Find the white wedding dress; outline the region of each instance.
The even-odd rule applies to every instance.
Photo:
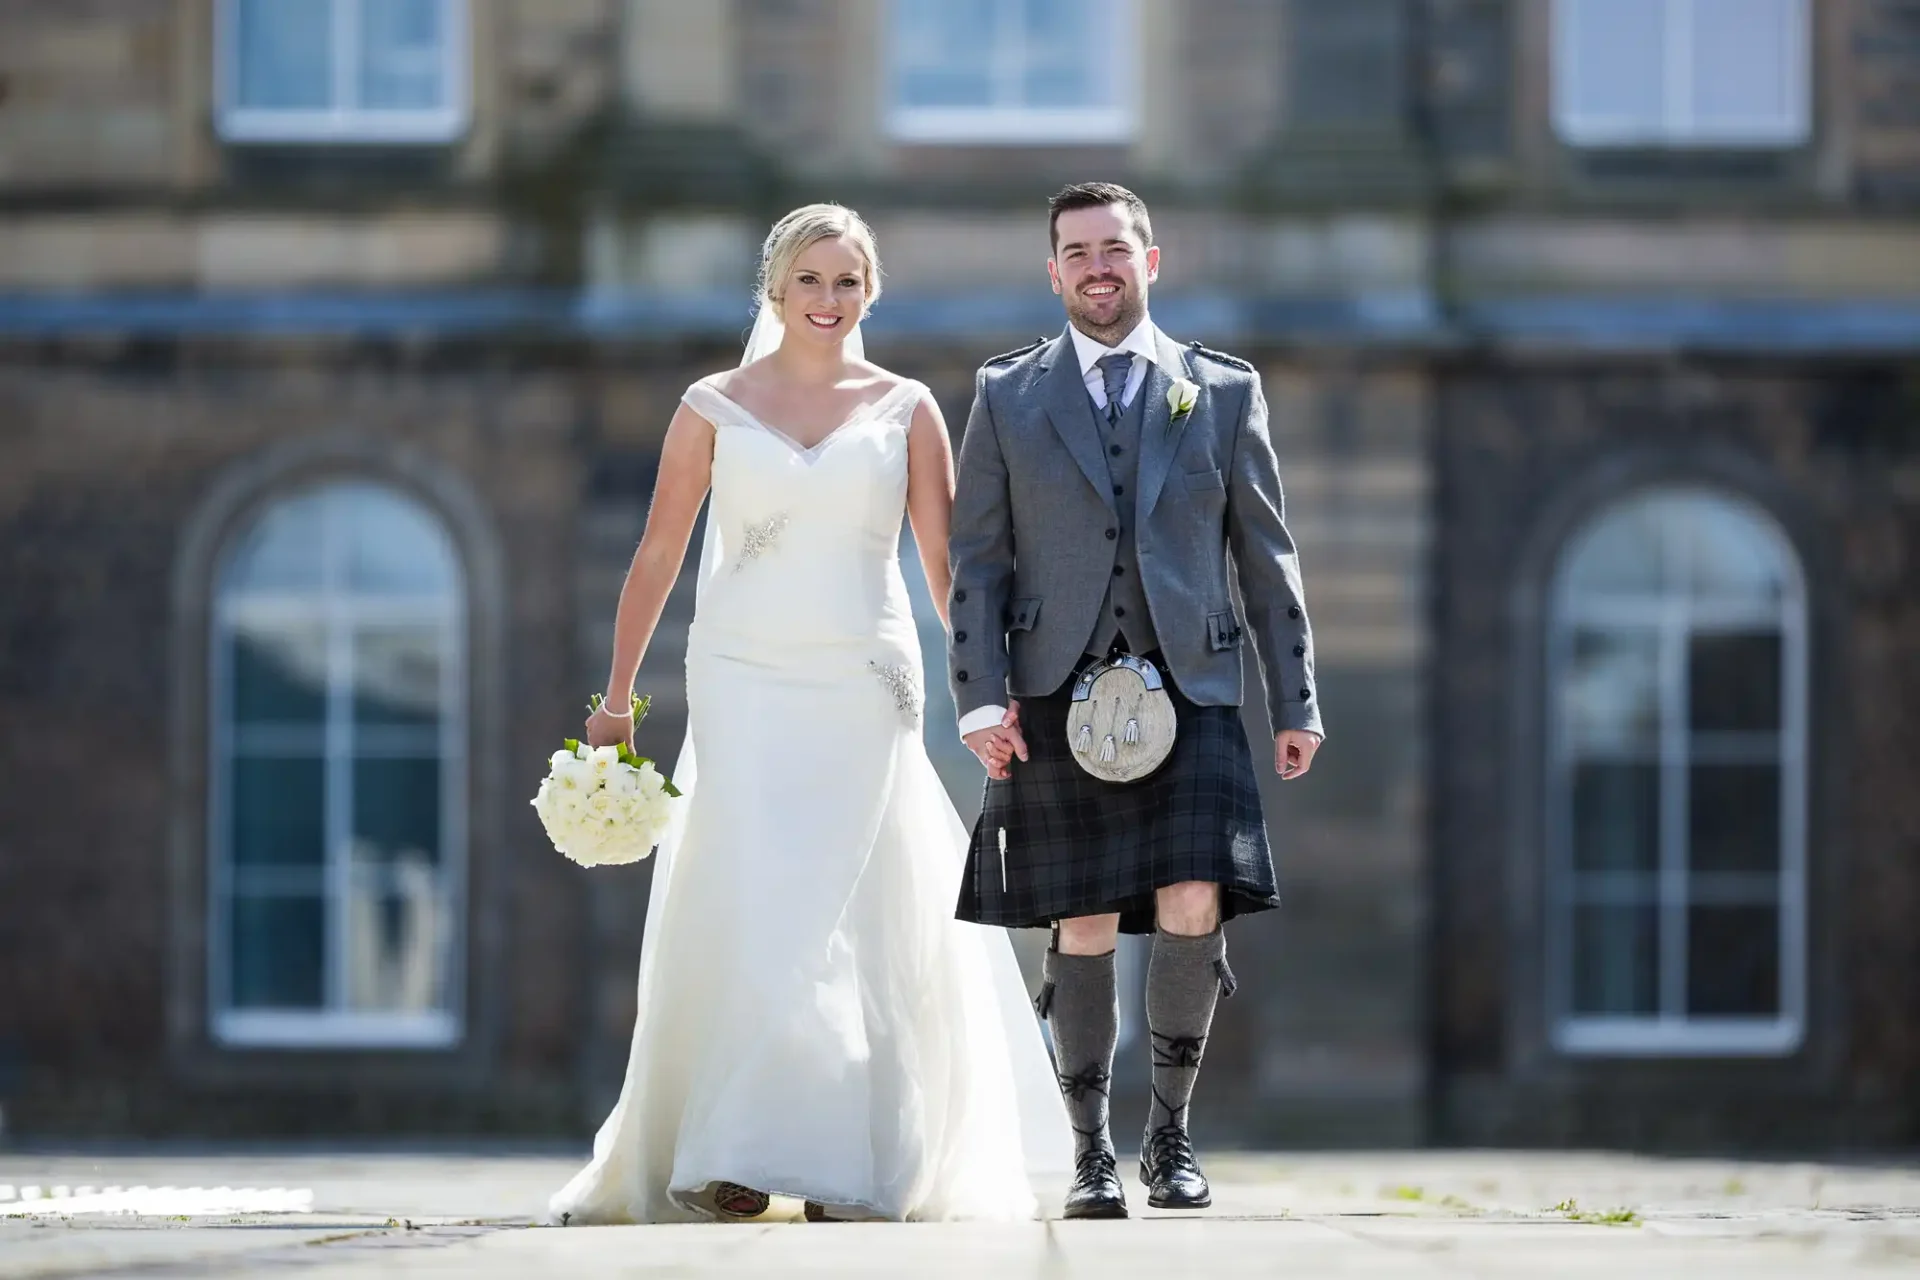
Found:
[[[908,424],[925,387],[905,383],[807,450],[702,381],[684,399],[715,427],[709,536],[687,658],[689,746],[673,775],[690,796],[659,855],[643,941],[637,1025],[623,1093],[595,1140],[592,1162],[550,1201],[550,1220],[574,1223],[685,1221],[712,1216],[712,1184],[723,1181],[893,1220],[1034,1217],[1032,1178],[1071,1168],[1070,1132],[1045,1048],[1006,934],[952,919],[968,836],[922,746],[923,668],[898,552],[906,489]]]

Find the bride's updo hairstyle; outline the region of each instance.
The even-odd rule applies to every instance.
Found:
[[[881,291],[881,269],[872,231],[863,219],[851,209],[832,203],[815,203],[795,209],[774,223],[763,245],[757,292],[761,304],[772,308],[775,315],[781,315],[782,290],[797,258],[811,245],[823,239],[846,238],[865,261],[865,302],[869,310]]]

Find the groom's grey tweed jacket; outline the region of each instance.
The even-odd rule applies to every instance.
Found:
[[[1073,673],[1092,637],[1117,564],[1123,528],[1133,533],[1138,569],[1163,656],[1181,690],[1197,705],[1239,705],[1243,699],[1242,636],[1229,585],[1235,571],[1266,689],[1273,728],[1323,731],[1314,678],[1314,654],[1295,545],[1284,523],[1282,491],[1258,374],[1242,361],[1198,347],[1184,349],[1155,329],[1156,358],[1141,389],[1145,411],[1134,491],[1115,496],[1103,426],[1088,395],[1069,335],[995,359],[981,368],[960,455],[950,543],[952,571],[950,681],[959,713],[1053,692]],[[1174,419],[1167,395],[1176,376],[1199,386],[1192,411]]]

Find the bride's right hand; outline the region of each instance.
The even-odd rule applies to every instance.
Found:
[[[632,716],[615,714],[603,707],[592,712],[586,723],[586,738],[588,745],[595,748],[608,745],[626,745],[631,749],[634,727]]]

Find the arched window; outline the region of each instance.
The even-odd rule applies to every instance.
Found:
[[[301,490],[273,504],[234,540],[217,573],[212,616],[209,997],[213,1036],[222,1044],[270,1046],[443,1046],[459,1040],[464,852],[464,735],[466,607],[462,569],[451,537],[433,513],[393,489],[368,483],[336,482]]]
[[[1781,1054],[1799,1045],[1805,1017],[1805,813],[1807,644],[1804,590],[1796,556],[1774,521],[1747,502],[1700,488],[1648,490],[1607,510],[1570,541],[1554,581],[1546,665],[1549,701],[1547,936],[1550,1014],[1555,1044],[1565,1052],[1611,1054]]]

